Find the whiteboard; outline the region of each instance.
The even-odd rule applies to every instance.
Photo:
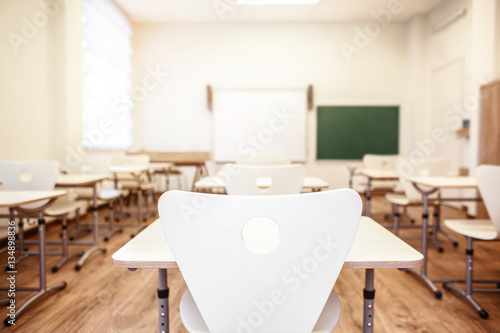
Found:
[[[306,128],[307,94],[306,89],[288,90],[214,90],[213,97],[213,159],[218,162],[229,162],[241,160],[251,160],[257,157],[282,157],[297,162],[305,162],[306,154]]]

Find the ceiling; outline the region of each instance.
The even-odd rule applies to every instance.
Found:
[[[321,0],[315,5],[276,5],[254,6],[237,5],[235,0],[114,0],[127,14],[133,22],[174,22],[207,23],[269,22],[335,22],[358,21],[369,21],[374,19],[373,12],[378,13],[388,10],[388,3],[399,4],[399,14],[392,9],[391,21],[404,22],[417,14],[427,13],[445,0],[420,0],[416,1],[408,0]]]

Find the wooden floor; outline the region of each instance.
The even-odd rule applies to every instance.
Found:
[[[156,291],[158,278],[156,270],[138,270],[134,272],[112,266],[111,255],[130,239],[130,227],[125,232],[116,236],[105,244],[108,250],[106,254],[96,253],[91,256],[79,272],[74,271],[74,262],[67,264],[57,273],[50,272],[50,268],[60,257],[48,256],[48,285],[66,280],[67,287],[31,307],[28,311],[17,318],[15,326],[8,328],[0,327],[1,332],[87,332],[91,333],[110,332],[158,332],[157,304]],[[474,310],[460,298],[438,286],[444,293],[440,301],[420,282],[408,273],[392,269],[375,271],[375,332],[500,332],[500,294],[485,293],[474,296],[491,315],[487,320],[480,319]],[[343,270],[335,286],[342,305],[342,316],[336,332],[361,332],[364,276],[364,270]],[[428,273],[432,279],[460,278],[464,277],[464,239],[455,234],[459,248],[455,248],[443,237],[439,236],[445,250],[442,254],[430,246]],[[475,244],[475,278],[500,278],[499,250],[497,242]],[[181,323],[178,312],[179,299],[186,287],[178,269],[168,270],[168,279],[170,290],[170,331],[174,333],[186,332]],[[18,265],[17,286],[36,286],[38,279],[38,257],[30,257]],[[383,222],[382,214],[391,211],[383,197],[373,197],[372,211],[375,218]],[[464,214],[456,210],[446,207],[442,211],[445,218],[461,218]],[[16,292],[16,304],[20,304],[34,292]],[[48,239],[57,239],[59,235],[58,225],[52,225],[48,232]],[[409,212],[419,223],[421,210],[413,207]],[[7,263],[7,256],[4,252],[0,257],[0,267]],[[415,248],[420,249],[420,240],[407,240]],[[0,274],[5,276],[0,281],[0,286],[7,286],[6,273]],[[406,234],[418,235],[420,230],[405,230]],[[2,321],[6,316],[7,310],[2,309]],[[57,249],[51,245],[49,249]]]

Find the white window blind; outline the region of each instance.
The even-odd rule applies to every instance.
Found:
[[[130,24],[127,18],[111,0],[83,0],[83,7],[83,143],[85,148],[92,149],[125,149],[132,146],[133,140],[131,131],[132,127],[131,111],[133,106],[131,97],[132,90],[131,73],[132,69],[130,60],[132,52],[130,40],[131,32]]]

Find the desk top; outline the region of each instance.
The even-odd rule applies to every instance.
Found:
[[[366,169],[361,169],[357,170],[357,173],[365,176],[375,180],[398,180],[399,176],[396,170],[392,169],[368,169],[364,168]]]
[[[426,186],[434,188],[477,188],[477,182],[475,177],[463,176],[454,176],[456,177],[448,176],[415,176],[413,177],[409,177],[407,180],[418,185]]]
[[[38,201],[52,199],[63,196],[68,192],[61,190],[39,191],[20,191],[0,190],[0,207],[8,207],[13,208]]]
[[[153,171],[164,171],[172,168],[174,165],[173,163],[161,162],[153,162],[149,164],[149,168]]]
[[[422,266],[423,261],[423,255],[369,217],[362,217],[356,237],[343,267],[348,268],[409,268]],[[113,254],[112,259],[115,266],[127,268],[179,268],[164,236],[160,221],[157,220]]]
[[[96,183],[104,180],[108,178],[108,176],[104,174],[62,174],[57,177],[56,186],[63,187],[69,187],[88,186],[92,185]]]
[[[221,189],[225,188],[225,184],[222,178],[217,176],[208,176],[204,177],[195,183],[195,187],[201,189]],[[328,188],[329,184],[321,178],[315,177],[304,177],[303,188],[308,189],[323,189]],[[257,181],[259,187],[265,188],[270,186],[271,179],[267,177],[260,177]]]
[[[110,172],[136,173],[141,173],[147,171],[149,171],[149,165],[139,166],[141,165],[114,165],[110,166]]]
[[[145,154],[149,155],[151,162],[167,162],[174,163],[177,165],[199,165],[203,164],[211,159],[211,153],[207,151],[172,151],[168,152],[158,151],[139,151],[137,152],[127,152],[127,154]]]

